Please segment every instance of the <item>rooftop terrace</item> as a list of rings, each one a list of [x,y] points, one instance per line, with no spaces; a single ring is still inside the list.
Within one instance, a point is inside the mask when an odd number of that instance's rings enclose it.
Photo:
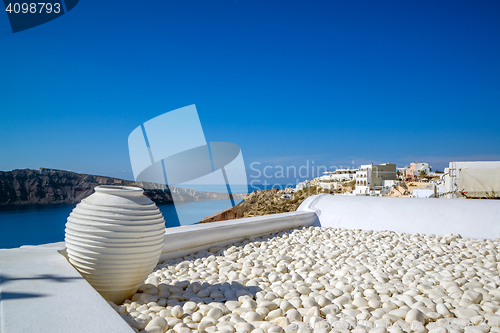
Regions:
[[[328,332],[386,332],[499,332],[500,289],[499,270],[500,202],[493,200],[420,200],[400,198],[354,197],[321,195],[308,198],[295,212],[167,229],[159,265],[136,294],[122,305],[109,305],[65,259],[65,242],[0,251],[0,332],[130,332],[148,329],[144,332],[194,333],[215,332],[291,333]]]

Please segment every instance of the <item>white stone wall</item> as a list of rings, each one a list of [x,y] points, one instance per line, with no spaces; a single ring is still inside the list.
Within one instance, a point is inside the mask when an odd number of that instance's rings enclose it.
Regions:
[[[379,231],[388,230],[398,232],[417,233],[443,235],[448,233],[459,234],[464,237],[493,239],[500,238],[500,200],[470,200],[464,199],[442,200],[418,200],[410,198],[343,196],[334,196],[325,194],[310,197],[303,202],[297,211],[315,211],[319,217],[319,225],[337,228],[358,229]]]

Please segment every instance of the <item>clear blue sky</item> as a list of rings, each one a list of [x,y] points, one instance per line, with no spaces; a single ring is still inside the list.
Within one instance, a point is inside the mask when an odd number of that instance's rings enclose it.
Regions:
[[[0,170],[47,167],[132,179],[127,143],[128,134],[140,124],[164,112],[196,103],[207,141],[232,141],[241,147],[246,164],[261,162],[260,166],[299,166],[308,163],[329,166],[392,162],[402,166],[414,161],[427,162],[441,171],[450,160],[500,160],[500,1],[354,0],[295,1],[260,0],[106,1],[82,0],[69,14],[36,28],[14,34],[10,30],[6,13],[0,14]]]

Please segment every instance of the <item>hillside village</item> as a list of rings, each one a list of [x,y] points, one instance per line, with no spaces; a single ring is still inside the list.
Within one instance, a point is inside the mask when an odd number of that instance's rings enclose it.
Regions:
[[[329,172],[325,172],[323,176],[298,183],[295,188],[278,189],[274,188],[262,191],[255,191],[247,195],[244,201],[238,205],[204,218],[201,223],[211,222],[249,217],[296,211],[302,202],[310,196],[324,193],[336,195],[423,198],[439,198],[500,199],[500,161],[498,162],[451,162],[444,172],[434,171],[427,163],[415,162],[400,168],[391,163],[362,165],[356,169],[339,169]]]
[[[433,171],[429,163],[415,162],[397,169],[396,164],[390,163],[361,165],[358,169],[340,169],[324,172],[324,176],[298,183],[295,189],[289,189],[285,192],[291,193],[312,186],[317,186],[333,194],[367,196],[381,196],[427,198],[456,198],[460,197],[473,198],[498,198],[500,194],[500,162],[450,162],[449,167],[445,168],[444,172]]]

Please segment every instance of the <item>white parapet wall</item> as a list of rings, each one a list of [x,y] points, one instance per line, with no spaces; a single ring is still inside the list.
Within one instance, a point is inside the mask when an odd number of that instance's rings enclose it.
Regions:
[[[57,251],[64,247],[64,243],[57,243],[46,246],[32,246],[15,249],[0,249],[0,333],[7,333],[46,332],[59,333],[83,333],[98,332],[121,333],[133,333],[132,329],[86,281],[72,265]]]
[[[166,229],[165,241],[162,254],[160,258],[160,262],[168,259],[176,258],[204,250],[208,250],[210,247],[226,245],[232,243],[241,241],[249,237],[257,237],[265,234],[319,223],[317,216],[314,212],[304,211],[293,212],[225,221],[200,224],[170,228]]]
[[[315,225],[328,227],[380,231],[387,230],[397,232],[431,234],[442,235],[450,233],[459,234],[463,237],[496,239],[500,237],[500,200],[478,200],[456,199],[449,200],[439,199],[419,199],[384,197],[336,196],[325,194],[310,197],[304,201],[297,211],[304,211],[315,212],[318,216],[318,221]]]

